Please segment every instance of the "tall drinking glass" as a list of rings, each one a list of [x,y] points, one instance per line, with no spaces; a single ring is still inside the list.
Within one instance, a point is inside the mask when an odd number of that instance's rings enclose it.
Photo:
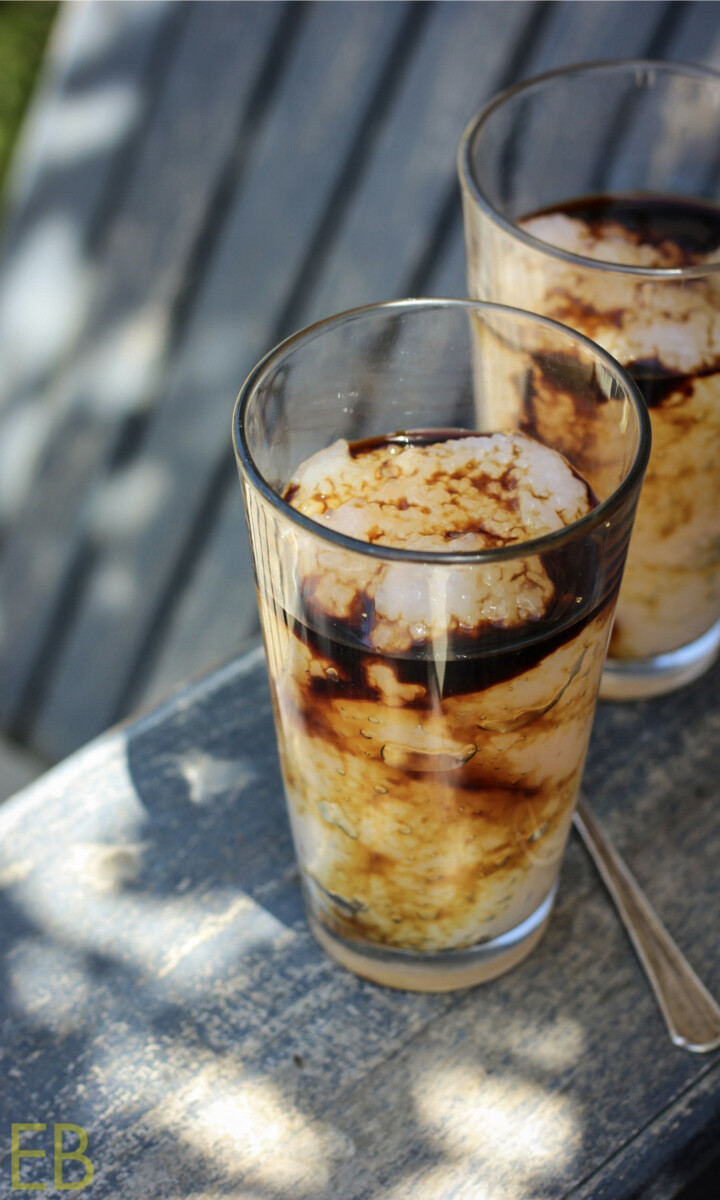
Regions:
[[[642,493],[601,690],[603,697],[628,699],[667,692],[698,677],[713,661],[720,646],[720,139],[720,76],[704,69],[650,61],[620,61],[584,65],[546,74],[499,95],[470,123],[460,146],[459,166],[463,195],[470,295],[486,300],[519,305],[559,320],[591,337],[623,364],[639,385],[652,416],[653,450]],[[528,417],[528,427],[538,428],[548,415],[538,411]]]
[[[259,364],[241,390],[234,417],[234,440],[247,512],[286,794],[309,922],[319,942],[335,960],[367,978],[395,987],[439,991],[475,984],[503,972],[531,951],[548,921],[586,753],[609,631],[649,444],[648,416],[633,383],[604,351],[558,324],[515,310],[463,301],[422,300],[378,305],[333,317],[286,340]],[[525,505],[563,507],[566,487],[585,503],[581,516],[529,540],[516,540]],[[448,504],[496,503],[509,538],[435,511],[440,491]],[[519,434],[535,401],[559,396],[562,407],[533,440]],[[365,500],[332,507],[342,469],[367,491]],[[540,463],[531,489],[522,491],[520,460]],[[396,545],[381,540],[385,517],[396,521]],[[459,470],[442,466],[457,453],[465,457]],[[427,464],[423,480],[411,473],[415,462]],[[505,436],[466,440],[499,428]],[[479,537],[490,548],[467,550]],[[436,530],[425,544],[420,527]]]

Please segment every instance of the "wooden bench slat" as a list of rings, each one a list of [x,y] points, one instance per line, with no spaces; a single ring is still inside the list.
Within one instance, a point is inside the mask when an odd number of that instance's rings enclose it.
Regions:
[[[46,671],[74,598],[87,566],[86,520],[94,487],[120,446],[122,434],[145,420],[146,409],[155,402],[164,359],[171,346],[173,312],[188,285],[198,233],[222,173],[235,148],[239,117],[255,92],[264,61],[274,45],[272,39],[286,10],[281,5],[197,5],[190,5],[179,49],[172,61],[121,210],[108,235],[102,258],[102,288],[95,300],[93,318],[70,367],[55,385],[64,397],[65,418],[55,429],[37,473],[42,483],[15,524],[0,565],[0,589],[4,622],[0,629],[1,719],[12,724],[34,686],[33,671]],[[102,670],[97,660],[91,670]]]
[[[205,431],[187,439],[194,457],[199,438],[207,443],[210,454],[205,460],[205,488],[208,475],[219,455],[227,459],[227,419],[231,398],[239,381],[265,347],[277,336],[278,309],[266,313],[264,341],[258,334],[264,307],[261,293],[264,286],[275,301],[282,295],[283,265],[270,269],[277,258],[269,248],[279,222],[276,212],[270,209],[274,222],[268,221],[268,196],[278,195],[278,203],[288,204],[287,193],[293,177],[287,170],[273,186],[273,173],[277,175],[278,167],[273,165],[273,154],[277,160],[277,139],[265,157],[253,162],[252,175],[238,199],[239,216],[222,248],[223,262],[219,270],[223,291],[221,296],[214,295],[212,287],[208,292],[208,305],[214,327],[223,319],[235,339],[239,358],[224,375],[224,395],[218,392],[219,404],[225,406],[224,413],[216,406],[217,419],[213,429],[209,412],[203,408]],[[56,681],[51,681],[49,697],[40,714],[34,733],[36,743],[56,753],[101,729],[116,711],[117,696],[112,696],[110,705],[102,709],[89,681],[86,695],[80,694],[77,705],[73,706],[79,663],[102,660],[101,676],[103,681],[114,677],[114,662],[120,662],[120,672],[127,669],[128,656],[117,611],[108,610],[108,581],[122,581],[122,561],[111,555],[100,563],[96,588],[92,588],[88,605],[89,621],[78,624],[78,636],[71,646]],[[154,528],[142,549],[146,569],[152,572],[163,552],[163,539],[167,544],[166,573],[164,580],[157,575],[160,584],[166,582],[168,566],[177,550],[177,539],[173,540],[173,531],[183,528],[182,514],[189,512],[182,498],[178,500],[181,512],[174,511],[172,504],[167,505],[168,521],[164,540]],[[128,609],[137,602],[137,614],[127,611],[127,619],[136,640],[129,653],[137,648],[137,635],[152,610],[151,604],[145,605],[141,597],[144,585],[137,586],[139,576],[131,574]],[[274,132],[276,139],[286,132],[294,117],[298,105],[307,94],[307,76],[295,85],[298,95],[288,92],[289,103]],[[182,426],[171,413],[169,424],[154,442],[152,448],[164,463],[168,449],[160,444],[167,438],[171,448],[183,438]],[[243,322],[225,315],[229,305],[236,306],[245,324],[255,336],[253,343],[247,348],[243,359],[243,342],[234,331],[243,332]],[[185,407],[197,411],[197,367],[189,359],[190,392],[186,392]],[[253,627],[255,623],[254,600],[246,573],[237,601],[249,610]],[[385,28],[377,27],[376,36],[382,32],[387,43],[391,17],[396,24],[403,9],[394,14],[397,6],[381,6]],[[179,477],[179,496],[184,490],[183,472],[176,449],[174,460],[166,464],[168,476]],[[491,32],[497,32],[497,21],[511,22],[502,5],[490,5],[493,22]],[[264,233],[258,261],[253,261],[250,248],[254,242],[254,229],[258,224]],[[444,21],[465,11],[462,7],[451,5],[447,15],[441,7]],[[345,118],[344,144],[338,145],[339,153],[344,153],[351,121],[349,113]],[[245,268],[241,277],[228,270],[227,262],[237,262]],[[147,593],[149,602],[156,601],[157,589],[153,590],[151,579]],[[370,42],[361,44],[366,51],[366,59],[372,55],[373,46]],[[191,505],[194,499],[191,483],[187,488],[187,499]],[[317,103],[307,116],[317,121]],[[353,119],[357,120],[357,96],[350,95],[355,107]],[[327,24],[329,10],[322,6],[322,20]],[[206,343],[208,335],[200,325],[199,337]],[[239,636],[247,632],[247,624],[240,621]],[[315,170],[322,180],[324,168],[315,163]],[[67,729],[75,729],[72,743],[67,740]],[[154,454],[146,452],[145,459],[152,467]],[[105,627],[109,618],[113,630],[108,638]],[[477,71],[473,70],[472,74],[474,91],[477,86]],[[330,159],[327,139],[323,149],[325,158]],[[521,16],[520,10],[512,19],[515,28]],[[250,200],[246,206],[245,195],[249,187]],[[315,196],[315,217],[320,196]],[[179,397],[174,396],[174,407],[180,405]],[[196,358],[198,346],[192,345]],[[332,26],[328,32],[332,42]],[[206,311],[201,303],[200,314]],[[107,573],[102,572],[107,561]],[[355,59],[359,68],[362,60]]]
[[[203,545],[188,585],[176,598],[176,603],[168,613],[163,639],[158,639],[155,661],[150,664],[150,671],[137,679],[138,691],[129,697],[131,705],[145,707],[158,703],[178,687],[178,679],[189,678],[203,671],[210,665],[224,661],[244,648],[240,637],[260,639],[256,597],[247,593],[250,556],[247,529],[239,482],[235,475],[217,518]],[[219,607],[215,601],[220,594],[227,599]],[[213,614],[212,620],[207,620],[210,610]]]
[[[434,157],[426,168],[433,178],[433,194],[441,194],[447,176],[434,177],[441,159],[447,171],[454,171],[455,145],[442,144],[443,132],[454,126],[457,140],[465,113],[484,95],[490,93],[511,55],[532,4],[471,6],[451,3],[437,6],[419,35],[423,56],[419,70],[416,51],[396,102],[390,107],[376,136],[372,157],[358,184],[378,222],[390,203],[386,187],[381,194],[369,190],[367,177],[377,178],[377,144],[386,145],[386,127],[403,120],[405,127],[417,109],[417,126],[413,134],[419,148],[431,141]],[[181,670],[195,673],[206,663],[227,657],[234,650],[238,636],[247,636],[250,625],[219,613],[209,624],[206,605],[216,593],[220,579],[232,613],[246,612],[248,603],[255,623],[255,595],[248,592],[246,537],[237,480],[230,474],[226,500],[196,564],[187,596],[179,597],[177,614],[169,613],[166,648],[161,645],[158,664],[147,684],[142,699],[157,698],[166,686],[177,679]],[[439,112],[433,112],[429,99],[422,101],[424,69],[444,56],[446,65],[443,71],[436,68],[434,99],[442,102]],[[419,232],[435,205],[423,199],[418,213],[416,191],[407,197],[407,223]],[[379,243],[372,251],[373,261],[382,275],[388,268],[382,261],[386,249],[397,275],[397,256],[407,254],[402,243],[385,247],[384,234],[378,233]],[[346,236],[343,226],[327,253],[320,277],[320,286]],[[399,165],[392,167],[392,179],[402,176],[410,148],[404,148]],[[296,325],[312,318],[313,306],[304,305],[296,315]],[[272,230],[265,228],[262,253],[271,255]],[[254,352],[256,360],[271,343],[257,337]],[[352,263],[350,271],[369,270],[369,264]],[[455,77],[465,56],[467,61],[460,83]],[[383,155],[383,171],[393,153],[387,150]],[[493,45],[493,58],[481,52],[487,45]],[[390,205],[395,213],[404,201],[402,197]],[[394,140],[402,143],[406,132]],[[227,439],[226,425],[220,431]],[[231,410],[228,403],[223,421]],[[349,262],[345,251],[341,261]]]
[[[555,4],[552,18],[543,29],[531,49],[518,78],[527,78],[567,63],[618,57],[641,57],[649,53],[668,8],[664,0],[654,0],[640,4],[609,4],[593,0],[587,0],[582,6],[572,3]],[[422,286],[425,294],[445,296],[464,296],[467,290],[460,196],[457,191],[451,227],[440,255],[432,261]]]
[[[0,363],[0,527],[5,528],[33,490],[35,464],[52,420],[52,378],[62,369],[88,319],[92,299],[95,265],[92,252],[122,200],[121,171],[126,175],[141,142],[147,110],[152,101],[154,68],[159,53],[170,58],[184,8],[174,0],[129,5],[112,0],[105,4],[64,5],[59,11],[40,91],[34,100],[13,163],[0,259]]]
[[[517,5],[460,5],[467,13],[453,12],[454,4],[443,5],[427,28],[396,114],[381,132],[373,163],[357,194],[322,281],[304,317],[312,320],[357,304],[406,295],[417,274],[435,220],[455,186],[456,149],[463,128],[474,112],[497,88],[511,83],[506,71],[513,54],[513,79],[576,61],[644,52],[649,46],[668,6],[660,2],[611,6],[591,0],[587,3],[554,4],[541,11],[544,18],[529,41],[525,39],[532,11]]]
[[[682,18],[665,55],[678,61],[695,62],[720,69],[720,4],[715,0],[711,5],[700,0],[693,0],[681,6]]]
[[[396,105],[378,130],[372,158],[353,198],[349,213],[331,248],[316,290],[303,310],[302,321],[309,322],[354,306],[401,296],[423,253],[435,219],[454,176],[457,144],[466,120],[485,98],[489,97],[506,76],[519,45],[525,43],[528,25],[541,8],[525,2],[511,3],[464,4],[451,1],[435,6],[425,26]]]
[[[323,217],[327,195],[332,192],[365,109],[371,103],[385,69],[385,60],[405,25],[407,5],[319,5],[309,12],[253,151],[251,170],[240,182],[238,195],[182,345],[178,346],[169,383],[136,459],[112,474],[97,493],[96,524],[104,520],[111,530],[102,540],[91,579],[79,602],[77,619],[33,731],[34,741],[55,755],[89,738],[115,720],[129,680],[143,666],[145,638],[154,621],[162,621],[164,600],[191,531],[199,522],[210,480],[230,459],[230,415],[234,396],[262,350],[278,336],[278,323],[295,280],[302,275],[307,247]],[[234,618],[233,646],[258,627],[249,553],[245,538],[234,548],[234,568],[241,571],[240,587],[227,605]],[[123,497],[138,494],[154,473],[163,483],[144,526],[113,529],[113,511],[123,511]],[[81,690],[75,684],[87,661],[101,662],[103,667],[88,676]]]
[[[332,304],[338,309],[363,301],[402,295],[405,279],[415,273],[431,233],[432,222],[447,193],[456,190],[455,151],[464,125],[480,102],[496,88],[515,50],[523,25],[532,10],[529,6],[439,5],[422,34],[421,45],[396,104],[377,136],[377,145],[344,224],[337,235],[317,292],[301,315],[303,321],[319,316]],[[233,651],[230,622],[218,617],[215,632],[207,618],[215,595],[229,596],[239,609],[246,584],[243,550],[246,542],[238,482],[231,477],[216,533],[211,536],[188,583],[188,595],[179,598],[176,622],[167,624],[167,645],[161,649],[156,678],[149,681],[146,696],[156,698],[174,677],[172,661],[195,674],[204,663],[228,657]],[[521,73],[530,74],[573,59],[594,57],[599,48],[604,53],[644,53],[667,7],[661,3],[634,5],[628,13],[592,2],[552,8],[536,42],[529,45]],[[440,264],[448,263],[448,276],[428,280],[425,293],[463,295],[466,291],[458,195],[452,262],[447,251]]]
[[[352,1198],[383,1193],[423,1200],[483,1194],[627,1199],[667,1171],[652,1200],[670,1200],[694,1168],[682,1151],[691,1135],[720,1120],[720,1056],[694,1056],[673,1047],[613,908],[577,839],[568,846],[556,909],[547,935],[528,961],[492,984],[452,996],[416,996],[365,985],[324,958],[305,928],[287,821],[283,811],[264,661],[258,652],[188,690],[159,712],[86,748],[0,812],[0,942],[10,978],[0,997],[7,1042],[0,1115],[9,1123],[30,1088],[37,1114],[82,1112],[97,1165],[97,1199],[131,1200],[157,1178],[177,1195],[201,1188],[213,1198],[238,1189]],[[656,906],[712,989],[720,990],[716,942],[718,896],[712,892],[720,819],[712,800],[716,787],[718,666],[684,694],[633,706],[601,705],[589,757],[585,788],[633,868],[637,866]],[[219,1098],[238,1116],[263,1098],[277,1106],[261,1137],[230,1137],[230,1126],[217,1128]],[[695,908],[695,919],[677,921],[678,902]],[[43,1054],[29,1058],[41,1029]]]
[[[42,486],[19,521],[0,568],[6,645],[0,628],[1,716],[55,757],[106,725],[136,699],[232,653],[257,631],[246,537],[229,460],[227,425],[233,395],[248,368],[277,337],[323,312],[381,296],[402,295],[413,278],[425,293],[461,294],[465,291],[461,224],[454,163],[456,142],[467,116],[514,71],[526,75],[582,58],[654,53],[711,58],[719,43],[708,38],[707,5],[635,4],[457,4],[452,2],[420,10],[401,5],[322,5],[302,9],[299,32],[238,181],[212,261],[176,346],[171,324],[203,225],[224,213],[207,211],[216,181],[228,162],[228,142],[214,129],[206,180],[173,218],[181,228],[164,239],[157,192],[144,196],[153,172],[168,180],[187,147],[178,131],[166,146],[172,100],[183,91],[179,65],[166,83],[165,109],[155,115],[115,228],[111,226],[99,267],[112,281],[97,301],[97,325],[136,316],[147,295],[156,305],[157,337],[133,380],[104,379],[98,369],[89,326],[79,356],[42,399],[63,419],[43,467]],[[233,74],[248,76],[247,86],[221,87],[198,107],[197,121],[209,121],[203,106],[227,97],[233,130],[256,77],[233,56],[243,22],[265,24],[246,54],[255,68],[279,23],[280,6],[236,5],[235,26],[196,5],[182,18],[191,24],[180,49],[191,77],[201,78],[194,42],[222,41],[214,72],[221,73],[222,53],[233,59]],[[399,61],[397,88],[380,114],[377,87],[407,13],[423,17],[414,41]],[[87,412],[102,393],[122,411]],[[367,156],[349,171],[348,152],[357,142]],[[293,121],[304,134],[285,148]],[[333,194],[339,207],[323,228]],[[157,371],[168,354],[168,372]]]
[[[91,744],[0,810],[0,1018],[4,1033],[0,1128],[20,1120],[78,1120],[89,1131],[97,1200],[134,1200],[140,1195],[364,1197],[571,1197],[575,1200],[670,1200],[718,1153],[712,1137],[720,1126],[720,1054],[697,1057],[673,1048],[629,943],[581,845],[571,838],[551,927],[530,960],[491,985],[457,996],[417,996],[378,989],[331,965],[311,939],[304,918],[281,788],[263,653],[259,650],[182,691],[160,710]],[[63,753],[139,698],[146,701],[257,635],[241,496],[229,457],[229,408],[243,374],[281,334],[328,310],[404,293],[413,279],[425,293],[466,290],[454,153],[465,119],[511,73],[525,75],[578,59],[650,54],[720,64],[720,5],[700,3],[404,4],[115,4],[66,5],[69,24],[118,22],[119,40],[78,54],[58,95],[79,93],[109,75],[141,89],[167,49],[147,124],[131,124],[116,153],[52,175],[40,140],[25,173],[36,180],[9,227],[24,238],[89,182],[77,213],[93,257],[92,281],[63,336],[33,361],[0,316],[0,350],[14,351],[20,388],[0,377],[0,520],[21,494],[2,479],[3,452],[11,461],[14,412],[39,413],[48,454],[0,569],[0,717],[20,722],[51,755]],[[582,786],[663,919],[713,992],[720,996],[717,773],[720,664],[683,693],[638,705],[600,705]],[[110,326],[151,317],[112,359]],[[86,260],[79,252],[66,263],[68,286],[80,291]],[[51,1177],[49,1155],[22,1164],[22,1179]],[[0,1180],[10,1179],[9,1139],[0,1144]],[[113,197],[109,182],[124,161],[128,179]]]

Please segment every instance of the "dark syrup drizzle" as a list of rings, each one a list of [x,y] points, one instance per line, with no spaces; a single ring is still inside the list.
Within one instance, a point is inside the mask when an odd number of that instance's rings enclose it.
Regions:
[[[599,236],[608,223],[617,224],[636,235],[641,243],[659,247],[670,241],[679,250],[677,267],[686,267],[698,264],[720,247],[720,206],[702,200],[668,195],[640,194],[621,195],[592,195],[538,210],[531,217],[559,214],[583,221],[594,235]],[[715,374],[720,368],[720,362],[685,374],[668,369],[659,358],[630,361],[624,366],[638,385],[649,408],[661,407],[671,396],[690,396],[695,378]]]
[[[428,689],[428,696],[417,702],[418,708],[431,706],[444,697],[470,693],[511,679],[525,673],[581,631],[608,604],[619,582],[619,567],[609,573],[610,584],[592,608],[578,604],[577,598],[592,595],[596,586],[598,547],[592,539],[588,538],[540,555],[554,589],[552,603],[540,621],[528,623],[525,629],[485,626],[478,632],[456,631],[450,634],[444,656],[441,683],[435,668],[436,658],[432,641],[418,641],[402,654],[389,655],[377,652],[368,644],[374,617],[373,599],[364,593],[357,595],[348,618],[330,617],[313,602],[314,580],[306,579],[301,586],[301,606],[305,620],[285,615],[294,636],[336,667],[339,679],[312,678],[312,688],[318,695],[330,693],[348,698],[375,698],[376,690],[369,681],[368,667],[374,664],[389,666],[400,684],[419,684]],[[349,444],[349,453],[355,458],[387,445],[427,445],[474,435],[472,430],[437,429],[395,433],[367,438]],[[296,493],[296,485],[289,485],[284,498]],[[598,502],[586,483],[592,505]]]
[[[635,193],[590,195],[532,212],[533,217],[560,213],[583,221],[595,235],[599,235],[608,223],[618,224],[637,236],[640,242],[658,247],[670,241],[680,250],[680,266],[691,266],[720,247],[720,207],[710,202],[679,196]]]

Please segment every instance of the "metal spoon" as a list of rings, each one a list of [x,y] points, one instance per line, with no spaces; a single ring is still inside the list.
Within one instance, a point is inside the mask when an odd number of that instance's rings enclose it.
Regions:
[[[574,818],[575,826],[614,902],[644,969],[656,998],[674,1044],[697,1053],[708,1052],[720,1047],[720,1008],[695,973],[657,916],[624,862],[611,843],[585,802],[579,801]]]

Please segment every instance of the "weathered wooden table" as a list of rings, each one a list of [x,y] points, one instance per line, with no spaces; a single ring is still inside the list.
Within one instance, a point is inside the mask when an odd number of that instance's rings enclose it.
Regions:
[[[277,339],[322,316],[365,303],[411,295],[464,295],[466,288],[456,149],[466,122],[493,93],[519,79],[569,63],[608,57],[650,56],[720,65],[720,4],[701,0],[629,2],[477,2],[208,3],[179,0],[90,0],[62,6],[49,66],[16,161],[15,184],[0,249],[0,730],[49,765],[196,672],[239,653],[259,635],[249,556],[228,430],[232,403],[246,374]]]
[[[536,953],[508,976],[478,989],[437,997],[392,992],[360,981],[325,959],[306,929],[282,797],[262,651],[255,651],[190,687],[162,709],[98,739],[9,803],[0,813],[2,1088],[0,1098],[0,1195],[11,1195],[11,1123],[38,1123],[45,1128],[15,1132],[19,1148],[45,1151],[45,1157],[17,1157],[17,1181],[53,1184],[52,1126],[74,1124],[87,1132],[93,1197],[313,1200],[563,1197],[622,1200],[711,1195],[691,1182],[710,1169],[720,1130],[720,1054],[698,1057],[673,1047],[613,909],[576,838],[569,845],[554,920]],[[603,705],[599,711],[584,788],[668,926],[713,991],[720,994],[718,852],[720,845],[718,668],[676,696],[631,706]],[[59,1161],[64,1181],[87,1179],[87,1162]]]
[[[465,292],[455,148],[467,119],[496,90],[528,75],[580,59],[643,55],[720,64],[720,5],[702,2],[592,3],[93,3],[65,5],[62,32],[26,133],[0,260],[0,724],[46,763],[67,753],[120,717],[258,636],[250,567],[229,440],[230,407],[243,376],[278,337],[334,310],[411,293],[449,295]],[[95,1175],[88,1196],[118,1200],[309,1200],[579,1197],[667,1200],[709,1174],[720,1139],[719,1055],[697,1058],[672,1047],[624,934],[579,843],[571,840],[553,924],[534,957],[507,977],[474,992],[431,998],[384,991],[340,971],[319,952],[305,926],[281,793],[263,661],[256,651],[180,693],[164,708],[89,745],[0,810],[0,1197],[13,1196],[13,1149],[45,1151],[44,1157],[15,1156],[18,1182],[84,1181],[83,1160],[53,1161],[53,1126],[84,1128]],[[600,709],[585,789],[669,927],[713,992],[720,995],[717,767],[720,744],[719,669],[673,699]]]

